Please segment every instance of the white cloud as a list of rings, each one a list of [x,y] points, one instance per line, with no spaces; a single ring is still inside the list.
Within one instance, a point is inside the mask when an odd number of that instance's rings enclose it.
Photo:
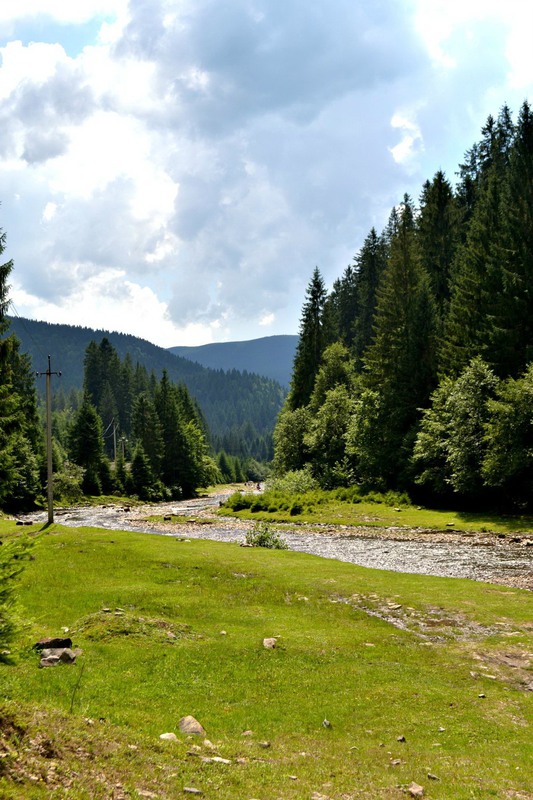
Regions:
[[[261,317],[259,321],[259,325],[262,327],[269,327],[274,323],[276,318],[274,313],[266,313]]]
[[[529,42],[533,11],[518,0],[413,0],[376,3],[372,0],[290,1],[282,5],[262,0],[183,0],[47,0],[45,18],[42,0],[0,3],[0,26],[24,31],[23,42],[9,41],[0,51],[0,179],[3,188],[0,225],[8,233],[9,256],[14,258],[17,294],[33,317],[45,310],[50,320],[115,326],[167,344],[249,338],[265,327],[276,333],[296,332],[305,288],[316,264],[329,284],[342,273],[373,224],[380,229],[406,190],[416,198],[424,180],[441,168],[451,175],[490,112],[495,114],[506,100],[514,107],[532,91],[533,57]],[[78,34],[91,30],[91,39],[68,48],[75,23]],[[39,42],[39,31],[61,37],[55,45]]]
[[[76,325],[100,329],[131,333],[163,347],[169,347],[180,343],[195,345],[212,340],[212,327],[208,325],[192,324],[181,327],[169,320],[167,305],[158,299],[152,289],[127,279],[124,272],[119,270],[109,270],[102,274],[92,276],[79,283],[74,292],[62,303],[43,302],[42,298],[25,291],[15,281],[12,292],[13,303],[19,315],[50,322]]]

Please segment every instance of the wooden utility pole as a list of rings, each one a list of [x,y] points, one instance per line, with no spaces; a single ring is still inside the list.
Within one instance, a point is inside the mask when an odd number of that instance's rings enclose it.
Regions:
[[[52,427],[51,404],[51,376],[56,375],[61,376],[61,372],[51,372],[51,356],[48,354],[48,368],[46,372],[42,373],[37,372],[38,376],[46,375],[46,434],[47,456],[47,490],[48,512],[48,524],[52,524],[54,520],[53,511],[53,472],[52,449]]]

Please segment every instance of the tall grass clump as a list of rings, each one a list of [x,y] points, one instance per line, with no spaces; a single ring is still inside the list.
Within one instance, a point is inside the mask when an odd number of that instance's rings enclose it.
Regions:
[[[286,542],[277,532],[272,529],[271,525],[267,522],[257,522],[250,531],[247,532],[245,540],[247,545],[255,547],[262,547],[268,549],[274,549],[285,550],[289,548]]]

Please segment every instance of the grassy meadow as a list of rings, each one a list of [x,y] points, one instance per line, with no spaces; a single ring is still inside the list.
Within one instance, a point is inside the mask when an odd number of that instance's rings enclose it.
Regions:
[[[423,786],[424,797],[445,800],[501,798],[533,799],[533,691],[533,626],[533,593],[469,581],[374,571],[294,552],[241,547],[231,544],[54,525],[43,530],[29,529],[37,541],[20,583],[20,614],[27,624],[12,648],[11,664],[0,664],[0,798],[114,798],[180,798],[194,795],[225,800],[403,798]],[[40,669],[33,643],[43,636],[61,635],[65,627],[82,654],[74,665]],[[190,713],[205,727],[205,737],[180,734],[178,721]],[[13,523],[0,520],[0,537],[16,535]],[[263,647],[265,636],[278,639],[274,650]],[[175,732],[177,741],[160,740],[161,733]]]
[[[384,494],[376,493],[360,494],[356,486],[348,489],[326,490],[314,489],[309,491],[291,493],[268,489],[261,494],[234,492],[219,511],[220,515],[235,516],[246,519],[280,522],[382,527],[405,527],[431,531],[452,529],[470,532],[490,532],[502,534],[533,531],[533,519],[531,515],[503,514],[487,511],[482,512],[425,508],[412,503],[407,495],[390,492]]]

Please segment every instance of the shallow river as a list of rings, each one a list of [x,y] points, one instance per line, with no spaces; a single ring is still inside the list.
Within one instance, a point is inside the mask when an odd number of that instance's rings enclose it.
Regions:
[[[518,586],[533,589],[533,546],[527,546],[528,536],[518,543],[495,538],[476,540],[471,543],[456,541],[434,541],[407,540],[389,530],[376,537],[376,530],[355,529],[353,534],[345,529],[336,531],[330,527],[302,526],[295,531],[294,526],[286,530],[280,525],[280,530],[290,549],[373,568],[438,576],[459,577]],[[156,506],[128,509],[108,507],[89,507],[68,509],[56,512],[56,521],[67,526],[92,526],[183,537],[242,543],[251,523],[229,518],[215,518],[213,513],[221,498],[220,494],[208,497]],[[172,513],[201,520],[204,516],[204,524],[193,522],[176,525],[156,525],[145,520],[149,515]],[[45,521],[45,515],[30,515],[37,521]]]

